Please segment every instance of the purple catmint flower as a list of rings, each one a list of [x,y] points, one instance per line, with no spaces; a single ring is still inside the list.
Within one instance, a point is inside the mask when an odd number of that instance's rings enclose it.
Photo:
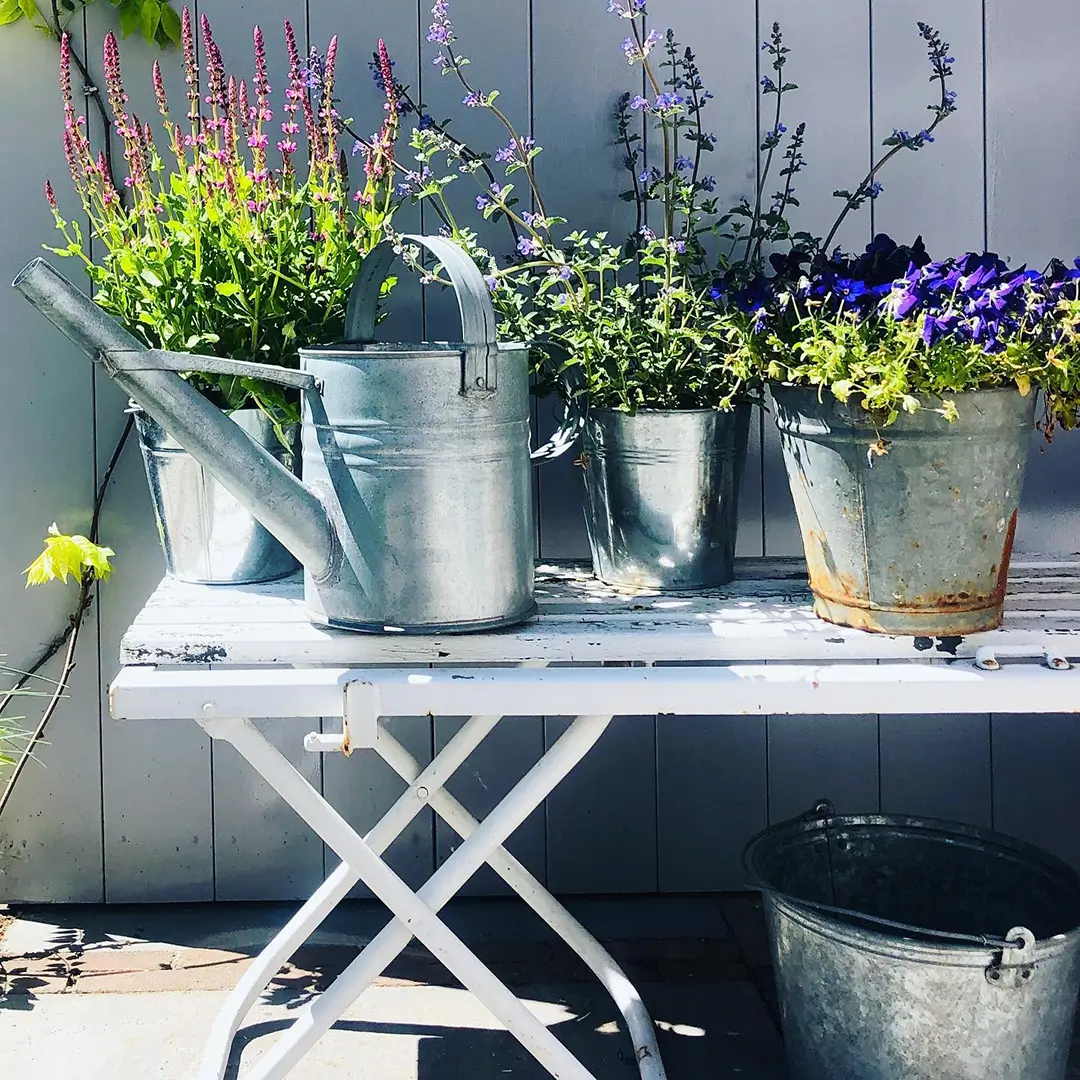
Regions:
[[[482,212],[492,205],[492,201],[488,196],[481,194],[476,197],[476,204],[477,210]]]
[[[506,147],[498,150],[494,156],[496,161],[502,163],[508,163],[518,160],[522,162],[535,147],[535,139],[523,135],[519,140],[513,141]]]
[[[760,81],[760,84],[764,93],[774,93],[777,91],[777,87],[773,80],[767,75],[763,75]]]
[[[435,0],[432,9],[432,22],[427,37],[427,41],[444,46],[450,46],[455,40],[453,23],[450,19],[447,0]]]
[[[467,107],[474,108],[484,105],[484,97],[477,91],[470,91],[462,100],[462,104]]]
[[[715,191],[716,185],[716,178],[710,175],[702,178],[699,182],[702,189],[707,192],[711,192]]]
[[[527,210],[521,212],[521,217],[523,221],[529,228],[533,228],[542,220],[539,214]]]
[[[498,285],[498,279],[493,275],[485,275],[484,279],[490,292],[494,292]]]
[[[642,110],[647,111],[651,110],[652,106],[650,100],[639,94],[633,97],[629,103],[630,110]]]
[[[680,94],[673,92],[664,92],[657,96],[654,103],[654,107],[657,111],[664,112],[673,111],[679,108],[685,104],[685,98]]]
[[[674,162],[674,166],[676,170],[688,170],[694,168],[694,163],[692,159],[680,154],[675,157]]]
[[[663,175],[657,166],[653,166],[641,172],[638,178],[639,183],[646,188],[650,188],[663,180]]]
[[[542,246],[538,241],[530,237],[523,236],[518,239],[517,248],[521,255],[528,257],[537,256],[542,250]]]
[[[641,51],[635,37],[627,37],[622,44],[622,50],[628,61],[632,64],[641,58]]]

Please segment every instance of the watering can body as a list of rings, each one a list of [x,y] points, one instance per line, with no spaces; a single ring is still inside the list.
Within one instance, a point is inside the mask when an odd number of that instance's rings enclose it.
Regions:
[[[385,244],[367,257],[350,300],[345,344],[302,350],[300,372],[216,358],[148,350],[42,259],[28,265],[13,283],[44,315],[105,368],[117,383],[225,486],[305,567],[305,600],[314,622],[353,630],[398,633],[450,633],[491,629],[524,621],[535,612],[527,347],[499,346],[495,340],[495,318],[483,277],[462,249],[444,238],[408,237],[428,247],[446,268],[457,291],[463,326],[463,344],[373,345],[376,300],[395,253]],[[303,483],[178,375],[192,369],[268,378],[303,391]]]

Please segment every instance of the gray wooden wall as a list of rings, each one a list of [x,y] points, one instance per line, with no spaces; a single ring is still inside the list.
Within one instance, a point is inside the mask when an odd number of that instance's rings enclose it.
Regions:
[[[750,190],[756,175],[758,44],[774,18],[783,21],[792,52],[789,76],[801,86],[786,122],[807,119],[809,170],[801,176],[801,223],[820,233],[836,213],[832,189],[855,183],[892,127],[920,128],[931,90],[915,20],[933,20],[954,45],[960,112],[943,127],[937,145],[890,166],[881,202],[852,216],[840,240],[858,246],[881,228],[904,240],[921,230],[935,253],[989,246],[1034,264],[1080,252],[1080,209],[1074,186],[1080,159],[1080,104],[1069,88],[1080,59],[1076,0],[901,0],[651,0],[653,22],[692,40],[711,88],[719,191],[731,197]],[[738,851],[749,832],[829,795],[841,809],[931,813],[1002,827],[1080,863],[1079,727],[1056,717],[879,718],[872,716],[828,718],[624,718],[515,840],[518,852],[556,891],[676,891],[739,887]],[[118,551],[117,570],[94,609],[72,691],[0,828],[0,901],[108,901],[279,898],[307,895],[328,861],[321,846],[227,748],[212,749],[194,725],[113,724],[103,694],[114,672],[118,637],[162,574],[140,462],[133,446],[126,455],[102,521],[102,536]],[[0,290],[0,396],[5,410],[0,432],[0,648],[14,665],[28,663],[61,625],[72,596],[58,588],[25,592],[18,571],[36,555],[45,527],[86,528],[95,481],[122,425],[122,397],[10,290]],[[624,230],[628,224],[609,121],[614,96],[633,75],[618,50],[626,25],[606,13],[604,0],[451,0],[455,19],[477,83],[502,90],[501,104],[544,144],[541,173],[550,207],[584,226]],[[487,115],[457,108],[460,95],[429,63],[426,1],[396,0],[201,0],[232,70],[249,70],[250,27],[257,18],[268,32],[276,92],[283,88],[283,50],[276,29],[286,15],[314,44],[342,34],[342,110],[370,130],[380,114],[365,61],[380,34],[437,117],[463,111],[458,130],[472,142],[492,149],[501,139]],[[54,49],[25,26],[0,29],[0,193],[0,277],[8,278],[53,235],[40,184],[51,175],[67,205]],[[1074,436],[1046,447],[1036,440],[1018,549],[1073,553],[1080,519]],[[747,555],[794,553],[799,540],[770,422],[762,419],[744,486],[740,550]],[[524,718],[507,724],[457,786],[467,802],[484,811],[562,729],[560,718]],[[299,744],[307,723],[280,721],[273,734],[355,820],[370,823],[398,788],[371,761],[305,758]],[[548,558],[586,555],[578,478],[566,459],[539,472],[540,554]],[[452,847],[453,838],[424,820],[397,846],[398,865],[415,881]],[[123,49],[132,102],[150,117],[149,50],[132,40]],[[403,719],[398,726],[421,758],[450,736],[456,722]],[[99,3],[80,30],[95,67],[111,11]],[[403,294],[399,325],[408,338],[418,333],[419,298]],[[447,324],[446,297],[427,302],[427,329],[434,334]],[[183,93],[175,54],[166,60],[173,96]],[[540,433],[554,421],[550,407],[539,406]]]

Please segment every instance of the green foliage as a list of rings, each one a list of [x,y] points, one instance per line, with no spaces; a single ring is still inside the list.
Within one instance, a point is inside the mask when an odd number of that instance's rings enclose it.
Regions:
[[[184,49],[189,91],[187,121],[172,119],[159,69],[155,64],[154,82],[170,163],[159,153],[151,127],[128,114],[115,39],[106,37],[104,70],[109,102],[129,171],[126,204],[113,189],[103,159],[94,157],[74,109],[67,74],[62,77],[67,118],[65,144],[73,179],[93,231],[93,258],[77,221],[65,218],[47,188],[65,245],[48,250],[81,260],[95,286],[94,299],[150,347],[298,367],[300,346],[341,340],[349,291],[366,254],[383,239],[396,205],[392,172],[396,114],[391,111],[355,198],[339,142],[340,119],[334,107],[334,41],[324,65],[309,61],[315,74],[303,70],[291,27],[286,30],[291,70],[285,97],[285,124],[273,122],[261,32],[256,28],[256,75],[249,88],[245,81],[229,79],[207,23],[203,25],[204,71],[196,65],[193,45]],[[194,374],[188,378],[220,406],[233,410],[253,403],[278,426],[299,420],[298,396],[277,386],[249,378]],[[314,102],[308,97],[307,78],[319,84]],[[271,140],[277,141],[277,165],[270,161]],[[307,154],[299,150],[306,126]]]
[[[168,0],[109,0],[111,6],[117,9],[122,35],[126,37],[135,32],[141,32],[146,41],[161,48],[181,45],[181,24],[179,15]],[[94,0],[59,0],[55,5],[49,0],[0,0],[0,26],[28,19],[36,28],[53,36],[64,29],[73,17],[91,4]]]
[[[57,580],[67,583],[69,577],[73,577],[77,583],[82,581],[85,574],[90,574],[94,580],[106,580],[113,570],[109,560],[116,553],[110,548],[97,545],[84,536],[61,534],[54,522],[49,528],[44,550],[25,571],[27,586],[34,586]]]

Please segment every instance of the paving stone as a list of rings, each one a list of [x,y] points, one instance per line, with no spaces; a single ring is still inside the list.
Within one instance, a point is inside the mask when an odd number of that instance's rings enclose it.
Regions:
[[[83,954],[78,961],[74,991],[80,994],[129,993],[206,990],[229,990],[235,985],[252,959],[249,955],[215,950],[182,950],[148,951],[119,948],[94,950]]]
[[[68,992],[73,976],[71,961],[66,958],[53,956],[44,958],[8,959],[3,964],[3,972],[0,976],[0,995],[35,996]]]

